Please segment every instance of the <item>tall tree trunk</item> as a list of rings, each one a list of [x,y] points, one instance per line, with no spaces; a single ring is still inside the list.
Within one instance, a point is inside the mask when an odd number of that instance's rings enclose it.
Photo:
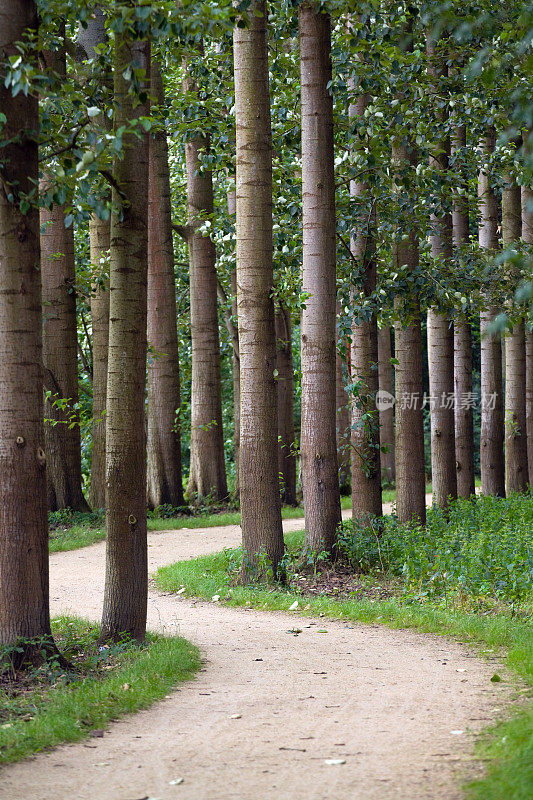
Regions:
[[[295,439],[294,414],[294,401],[292,343],[292,331],[290,310],[279,300],[275,319],[277,355],[276,363],[277,367],[278,444],[278,468],[281,487],[281,498],[283,503],[290,505],[296,505],[296,461],[294,445]]]
[[[116,186],[113,191],[113,202],[122,206],[120,215],[113,215],[111,225],[110,313],[106,429],[106,474],[107,480],[106,511],[107,533],[105,589],[101,636],[102,640],[119,640],[125,633],[140,641],[145,637],[147,604],[146,444],[145,413],[148,233],[148,135],[137,136],[129,134],[124,136],[125,156],[115,161],[114,174]],[[149,101],[137,102],[124,75],[129,64],[146,72],[139,89],[149,92],[150,46],[148,41],[134,40],[127,34],[117,34],[115,40],[114,84],[116,129],[134,118],[149,115]]]
[[[109,326],[109,282],[98,280],[93,283],[91,295],[92,346],[93,356],[93,407],[91,481],[90,497],[93,508],[100,509],[105,507],[105,454],[106,408]],[[101,272],[102,261],[107,262],[110,245],[110,223],[93,215],[89,223],[90,237],[90,255],[93,268],[97,275]]]
[[[455,441],[457,492],[458,496],[467,498],[475,493],[474,455],[474,433],[472,391],[472,341],[470,325],[467,319],[458,314],[454,322],[454,391]],[[469,243],[469,224],[468,201],[465,196],[455,194],[452,213],[453,235],[454,248],[459,249]],[[466,146],[466,127],[460,126],[455,130],[453,138],[453,153],[459,160],[459,169],[462,169],[462,152]]]
[[[365,218],[360,220],[351,240],[351,249],[360,283],[353,291],[352,300],[353,310],[351,360],[353,382],[358,384],[357,394],[352,398],[351,411],[352,475],[352,512],[355,519],[369,515],[382,516],[380,443],[379,413],[376,406],[376,395],[379,389],[378,360],[378,328],[375,313],[368,319],[357,322],[357,309],[359,296],[371,297],[376,287],[376,271],[375,238],[376,218],[375,205],[368,182],[360,181],[350,181],[350,193],[365,209]],[[350,105],[349,112],[350,117],[362,117],[369,102],[369,95],[362,94],[355,105]]]
[[[453,327],[447,314],[435,309],[429,309],[427,320],[429,383],[431,402],[430,410],[431,430],[431,453],[433,504],[441,508],[446,508],[450,500],[457,497],[456,457],[455,452],[454,389],[454,340]],[[432,257],[438,266],[439,261],[450,261],[453,257],[452,234],[452,217],[450,211],[439,214],[432,212],[430,241]],[[430,157],[430,165],[444,176],[449,172],[450,140],[446,138],[435,144],[436,153]],[[446,68],[437,64],[437,59],[443,56],[436,54],[433,42],[428,39],[428,71],[433,78],[438,92],[438,81],[446,74]],[[442,125],[444,121],[442,112],[437,112],[434,120]]]
[[[271,136],[267,38],[267,2],[254,0],[249,8],[251,24],[246,28],[234,27],[234,50],[236,129],[237,265],[238,330],[239,334],[241,403],[240,432],[241,436],[240,467],[241,522],[243,541],[243,579],[250,577],[261,565],[260,553],[269,560],[275,576],[284,550],[278,475],[277,448],[277,403],[275,375],[276,353],[274,312],[272,296],[273,284],[272,227],[272,140]]]
[[[91,310],[93,369],[92,381],[93,397],[92,451],[91,468],[90,501],[93,509],[101,509],[105,507],[105,419],[107,384],[109,324],[109,282],[106,276],[107,270],[102,268],[108,261],[110,242],[110,221],[102,219],[93,214],[89,223],[90,247],[90,257],[94,278],[92,282],[90,306]],[[79,25],[77,39],[78,55],[79,59],[92,59],[95,55],[95,47],[106,42],[105,16],[102,10],[96,7],[86,26]]]
[[[423,415],[422,340],[420,316],[420,304],[418,296],[413,293],[408,297],[396,299],[395,306],[399,318],[395,325],[395,395],[396,399],[395,416],[396,513],[401,522],[415,521],[425,525],[426,515],[425,492],[425,469]],[[396,232],[393,244],[393,262],[395,270],[407,264],[412,273],[418,265],[419,257],[418,237],[414,218],[407,217]],[[417,164],[417,154],[412,145],[393,142],[392,159],[400,187],[403,173],[415,171]]]
[[[167,138],[163,129],[150,138],[149,154],[148,237],[148,315],[147,322],[148,342],[156,354],[148,361],[147,489],[148,506],[152,508],[165,504],[180,506],[184,504],[182,480],[179,414],[180,406],[180,382],[175,288],[171,198]],[[158,106],[163,107],[165,101],[163,84],[159,64],[153,59],[151,67],[151,96]]]
[[[526,427],[526,366],[524,321],[520,320],[514,323],[511,331],[505,338],[505,485],[507,494],[514,491],[523,491],[527,488],[528,476]],[[505,183],[502,194],[502,243],[505,248],[519,241],[521,234],[521,199],[520,188],[509,175],[504,175]]]
[[[312,552],[332,552],[336,537],[336,530],[341,518],[335,427],[336,267],[334,162],[333,139],[333,107],[329,87],[332,73],[331,60],[331,25],[329,15],[320,12],[314,3],[306,2],[299,7],[302,140],[303,250],[302,289],[307,298],[301,322],[302,407],[301,440],[302,481],[306,526],[305,547]]]
[[[344,372],[349,366],[350,359],[349,342],[346,342],[345,350],[347,365],[340,352],[337,340],[336,357],[336,433],[339,483],[341,494],[345,494],[350,490],[351,458],[351,448],[350,403],[345,387],[345,379]],[[341,304],[337,300],[336,309],[337,319],[341,313]]]
[[[533,331],[527,330],[525,336],[526,360],[526,420],[528,475],[528,483],[533,487]],[[533,245],[533,213],[531,209],[533,205],[533,189],[529,186],[523,186],[521,197],[522,219],[522,239],[528,245]],[[529,132],[524,132],[524,148],[528,142]]]
[[[381,452],[381,464],[382,480],[388,485],[393,485],[395,481],[395,449],[394,426],[394,407],[392,402],[387,406],[383,406],[379,412],[380,430],[380,447],[387,450]],[[392,353],[391,342],[391,327],[384,324],[378,331],[378,372],[379,390],[391,397],[393,396],[393,368],[391,362]]]
[[[49,510],[69,508],[79,511],[90,510],[82,492],[81,451],[81,440],[78,414],[76,408],[78,401],[78,351],[75,282],[74,227],[65,228],[65,213],[62,206],[54,205],[51,210],[43,208],[40,215],[41,233],[41,257],[43,312],[43,353],[45,390],[50,393],[45,404],[45,449],[47,456],[47,489]],[[45,53],[47,67],[66,79],[65,50]],[[46,174],[42,183],[47,183]]]
[[[28,640],[50,635],[48,580],[48,535],[43,416],[42,326],[39,219],[35,189],[38,179],[38,154],[37,137],[39,125],[38,102],[34,95],[21,92],[14,98],[2,75],[0,81],[0,107],[6,118],[1,134],[4,141],[0,171],[0,352],[0,469],[1,491],[0,516],[0,645],[11,644],[21,637]],[[23,40],[29,30],[37,31],[38,21],[35,3],[28,0],[10,0],[0,5],[0,52],[4,58],[18,54],[14,44]],[[29,194],[33,204],[25,213],[21,212],[20,199]],[[13,200],[8,199],[6,187],[13,187]]]
[[[232,356],[233,398],[234,432],[234,447],[235,481],[234,496],[238,502],[240,495],[240,393],[240,369],[239,346],[238,328],[237,319],[237,286],[236,269],[231,270],[231,315],[236,324],[232,323],[232,328],[227,327],[233,340]],[[227,199],[228,215],[232,217],[236,216],[236,193],[234,188],[227,192]]]
[[[219,329],[218,324],[216,259],[215,247],[209,236],[204,236],[198,229],[202,224],[204,216],[213,214],[213,196],[212,173],[207,170],[201,171],[200,153],[209,151],[209,135],[186,141],[185,150],[187,181],[188,239],[190,270],[190,301],[192,352],[191,423],[191,448],[190,471],[187,489],[189,496],[209,497],[216,501],[226,499],[228,495],[224,455],[222,416]],[[186,91],[195,91],[194,84],[188,77],[183,84]]]
[[[480,447],[481,487],[483,495],[505,496],[504,447],[503,388],[502,377],[502,348],[500,334],[488,332],[498,310],[491,305],[491,297],[486,297],[487,307],[480,315],[481,359],[481,424]],[[498,202],[493,186],[489,167],[484,167],[480,172],[478,178],[479,232],[479,246],[489,254],[498,248]],[[484,153],[487,160],[492,156],[495,144],[495,131],[490,128],[482,143]]]

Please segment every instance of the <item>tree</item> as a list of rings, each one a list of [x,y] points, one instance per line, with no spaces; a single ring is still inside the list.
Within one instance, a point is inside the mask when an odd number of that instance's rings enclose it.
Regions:
[[[292,330],[290,310],[283,301],[278,300],[275,318],[276,340],[276,349],[278,425],[278,467],[282,502],[289,505],[297,505],[296,490],[296,466],[295,445],[293,368],[292,345]]]
[[[396,317],[394,329],[395,351],[395,415],[396,514],[401,522],[416,521],[424,525],[426,520],[423,409],[422,345],[420,297],[415,285],[411,282],[408,294],[397,294],[394,304]],[[418,165],[418,155],[412,133],[400,126],[393,131],[391,154],[393,181],[392,197],[397,221],[393,229],[392,253],[393,265],[395,272],[405,265],[411,280],[419,265],[419,235],[415,211],[417,199],[416,184],[416,173]],[[408,61],[413,50],[412,20],[409,20],[400,40],[399,55]],[[409,100],[406,88],[403,84],[397,91],[395,99],[406,105]]]
[[[526,429],[526,371],[524,318],[518,318],[513,321],[512,328],[505,338],[505,482],[506,492],[523,491],[527,488],[528,476]],[[504,175],[505,182],[502,194],[502,243],[505,248],[517,243],[521,235],[521,195],[520,188],[509,172]]]
[[[351,465],[351,445],[350,402],[345,386],[345,371],[350,372],[350,343],[346,341],[337,342],[336,353],[336,427],[339,482],[341,493],[349,492]],[[342,312],[340,302],[337,301],[336,311],[338,319]]]
[[[376,407],[376,395],[379,388],[378,363],[378,329],[375,311],[360,319],[354,314],[351,331],[352,335],[351,359],[352,379],[357,388],[351,404],[352,452],[352,509],[354,517],[382,516],[380,444],[379,413]],[[355,271],[352,306],[357,307],[359,297],[371,298],[376,288],[376,218],[375,203],[368,181],[356,180],[350,182],[350,193],[361,205],[357,229],[352,236],[351,250],[355,265]],[[350,116],[362,118],[371,98],[366,94],[361,94],[354,105],[350,106]]]
[[[213,213],[213,187],[211,171],[202,165],[202,156],[209,153],[210,141],[208,133],[202,132],[185,142],[185,152],[187,176],[187,220],[190,273],[190,300],[192,356],[191,420],[191,448],[190,471],[187,489],[189,496],[210,497],[215,500],[224,500],[228,495],[224,455],[221,395],[220,354],[217,299],[216,251],[212,239],[202,228],[203,224]],[[185,92],[197,95],[193,80],[188,76],[183,83]]]
[[[480,314],[481,360],[481,424],[480,447],[481,485],[482,493],[486,495],[505,496],[503,396],[502,371],[502,351],[500,334],[492,331],[491,327],[498,312],[492,303],[490,296],[486,296],[487,307]],[[478,180],[479,219],[478,226],[479,246],[490,256],[498,247],[498,203],[494,188],[494,179],[489,166],[485,165],[480,170]],[[486,160],[490,159],[494,151],[495,137],[495,129],[489,129],[482,143],[483,152]]]
[[[182,480],[179,414],[180,404],[180,380],[175,287],[171,197],[167,139],[165,130],[161,127],[151,136],[149,147],[148,246],[148,341],[153,353],[148,360],[147,486],[148,504],[151,509],[167,503],[175,507],[184,505]],[[165,105],[164,89],[159,65],[154,58],[151,65],[151,96],[160,109]]]
[[[387,484],[392,486],[395,482],[395,449],[394,426],[394,407],[392,403],[387,407],[382,408],[379,412],[382,480]],[[393,396],[393,368],[391,362],[392,353],[391,340],[391,327],[383,323],[378,332],[378,370],[379,390]]]
[[[284,550],[278,475],[277,436],[277,406],[275,374],[276,352],[273,299],[272,208],[272,153],[267,38],[267,8],[265,0],[254,0],[249,7],[249,27],[236,26],[234,33],[234,55],[236,130],[236,164],[237,286],[241,405],[240,428],[240,476],[241,522],[243,542],[243,577],[251,576],[258,569],[265,577],[270,567],[275,575]]]
[[[0,350],[0,469],[1,491],[0,516],[0,644],[11,644],[21,638],[29,641],[51,636],[49,612],[48,559],[48,534],[43,415],[42,323],[38,196],[38,140],[39,120],[37,96],[32,92],[26,94],[17,83],[16,73],[2,65],[0,69],[0,139],[2,144],[0,166]],[[36,4],[27,0],[10,0],[0,5],[0,52],[3,58],[18,55],[17,43],[39,29]],[[23,655],[32,659],[39,647],[38,642]],[[29,59],[35,69],[35,55],[30,49]]]
[[[458,312],[454,320],[454,393],[456,474],[458,496],[467,498],[475,493],[474,453],[474,431],[473,408],[469,400],[473,392],[472,373],[472,338],[469,320]],[[468,202],[465,196],[455,191],[453,198],[452,220],[454,248],[458,254],[469,243],[469,223]],[[462,167],[463,152],[466,147],[466,126],[457,126],[453,136],[453,155],[455,163]],[[463,181],[465,176],[461,175]]]
[[[302,139],[303,254],[302,289],[306,299],[301,321],[302,398],[301,449],[302,484],[306,522],[306,547],[310,552],[332,551],[336,536],[336,529],[341,517],[335,427],[336,274],[335,204],[333,133],[333,106],[329,88],[331,77],[331,25],[329,15],[321,12],[313,2],[304,2],[299,8]]]
[[[42,207],[40,215],[41,233],[41,258],[43,313],[43,342],[44,384],[47,395],[45,407],[45,450],[47,457],[47,482],[48,506],[51,511],[68,508],[78,511],[90,510],[82,492],[81,447],[78,408],[78,370],[77,355],[78,349],[76,312],[74,234],[72,223],[67,227],[65,209],[55,202],[51,208]],[[63,49],[44,53],[47,71],[66,81],[66,57]],[[48,179],[45,172],[42,189],[46,189]]]
[[[529,328],[525,334],[526,381],[526,433],[527,445],[528,479],[529,484],[533,487],[533,331]],[[521,195],[522,225],[522,239],[526,245],[533,246],[533,189],[527,184],[522,186]],[[524,147],[527,152],[527,133],[524,133]]]
[[[105,423],[107,383],[109,324],[109,284],[107,275],[110,243],[110,218],[101,218],[92,213],[89,224],[90,256],[94,278],[91,290],[90,306],[91,312],[92,344],[92,379],[93,399],[92,414],[93,418],[90,501],[93,508],[100,509],[105,507]],[[84,28],[81,24],[78,31],[77,43],[83,58],[90,60],[95,56],[95,49],[106,42],[105,15],[98,6]]]
[[[136,37],[133,23],[115,36],[114,86],[115,100],[115,129],[138,122],[138,136],[133,132],[124,133],[124,150],[114,164],[113,201],[121,210],[113,214],[111,224],[110,314],[106,430],[106,468],[107,480],[106,513],[107,535],[105,591],[101,633],[102,640],[119,640],[125,633],[140,641],[145,637],[147,602],[146,444],[145,415],[148,231],[148,137],[140,123],[149,113],[148,97],[150,62],[150,42]],[[137,85],[126,78],[130,75],[136,76]]]
[[[451,500],[457,497],[454,408],[447,398],[454,398],[454,345],[453,326],[448,315],[435,308],[428,310],[427,323],[429,383],[431,402],[430,414],[431,424],[431,452],[433,504],[445,509]],[[437,271],[453,258],[452,239],[452,217],[446,203],[438,199],[434,204],[431,216],[431,255]],[[438,134],[443,137],[435,143],[433,153],[430,157],[430,164],[439,180],[446,180],[449,169],[450,141],[448,136],[442,134],[445,120],[442,113],[436,109],[434,116]],[[428,38],[428,72],[432,76],[435,92],[439,91],[439,84],[446,75],[447,69],[438,62],[444,56],[437,50],[433,40]]]

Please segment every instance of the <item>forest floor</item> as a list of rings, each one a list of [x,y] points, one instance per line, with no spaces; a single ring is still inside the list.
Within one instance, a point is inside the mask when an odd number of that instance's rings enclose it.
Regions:
[[[481,764],[473,758],[473,734],[504,715],[512,693],[507,683],[491,683],[496,664],[477,657],[472,649],[439,636],[336,621],[299,618],[300,632],[296,636],[290,615],[224,607],[150,589],[149,624],[151,629],[184,637],[198,645],[205,660],[199,676],[150,709],[114,723],[102,738],[58,748],[0,771],[0,796],[5,800],[172,800],[357,800],[453,800],[460,798],[462,780],[479,775]],[[105,545],[100,542],[85,549],[51,554],[51,613],[70,613],[99,620],[103,595]],[[237,525],[215,528],[149,533],[149,564],[151,573],[162,565],[238,545],[241,533]],[[302,529],[304,520],[286,520],[284,530]],[[498,663],[498,673],[507,674]]]

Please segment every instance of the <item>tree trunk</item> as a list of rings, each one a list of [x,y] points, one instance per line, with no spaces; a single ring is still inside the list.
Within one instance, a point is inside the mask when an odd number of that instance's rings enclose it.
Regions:
[[[213,196],[212,173],[207,170],[201,171],[200,153],[209,151],[209,136],[205,135],[186,142],[185,151],[187,178],[187,195],[188,225],[191,230],[188,239],[190,270],[190,304],[192,351],[191,419],[191,447],[190,470],[187,492],[190,497],[208,497],[216,501],[226,499],[228,495],[225,465],[222,418],[219,329],[218,324],[216,258],[214,245],[209,236],[204,236],[199,229],[206,215],[213,214]],[[185,91],[195,91],[194,85],[188,77],[184,82]]]
[[[337,341],[336,354],[336,433],[339,483],[341,494],[347,494],[350,489],[351,457],[351,450],[350,441],[351,437],[350,414],[350,403],[345,387],[344,371],[348,368],[349,364],[345,365],[345,361],[339,350]],[[346,359],[349,363],[349,342],[345,344]],[[340,302],[336,303],[336,314],[338,318],[341,313]]]
[[[109,286],[107,265],[109,256],[110,238],[110,221],[101,219],[93,214],[89,223],[90,255],[93,276],[90,301],[92,334],[93,371],[92,378],[93,400],[92,446],[90,500],[93,509],[101,509],[105,507],[105,419],[107,384],[109,325]],[[105,16],[102,10],[96,7],[86,26],[79,25],[77,37],[78,59],[92,59],[95,55],[94,51],[97,46],[106,42]]]
[[[301,434],[302,483],[306,524],[305,545],[310,552],[333,551],[337,526],[341,519],[336,442],[335,385],[336,312],[336,277],[335,204],[332,97],[329,92],[331,77],[331,25],[329,15],[318,11],[314,4],[306,2],[299,7],[302,139],[303,252],[302,289],[307,296],[301,322],[302,411]]]
[[[232,355],[233,399],[234,433],[234,448],[235,482],[234,495],[237,502],[240,496],[240,480],[239,476],[240,470],[240,372],[239,343],[237,319],[237,285],[236,270],[232,268],[231,275],[231,316],[235,323],[231,322],[232,328],[227,327],[233,342]],[[234,188],[227,192],[227,198],[228,216],[236,217],[236,193]]]
[[[39,218],[35,189],[38,179],[38,151],[36,134],[39,126],[38,103],[36,95],[19,93],[14,97],[0,79],[0,106],[7,119],[2,129],[2,138],[10,143],[3,146],[0,173],[0,355],[0,472],[2,501],[0,505],[0,645],[11,645],[21,638],[51,637],[48,601],[48,535],[43,416],[42,328],[41,283],[39,239]],[[0,51],[5,58],[19,53],[13,45],[25,39],[28,30],[37,31],[38,20],[35,2],[10,0],[0,5]],[[21,197],[28,194],[32,197],[32,205],[24,214],[20,207]],[[13,201],[8,200],[6,189],[13,186]]]
[[[455,441],[454,396],[454,340],[453,327],[448,315],[436,309],[429,309],[427,320],[429,384],[430,392],[431,452],[433,504],[441,508],[446,508],[451,500],[457,498],[457,487]],[[431,255],[438,267],[440,261],[450,261],[453,257],[452,232],[452,217],[450,212],[439,213],[431,212]],[[436,153],[430,157],[430,166],[445,176],[449,170],[450,141],[446,138],[435,144]],[[446,73],[446,68],[436,64],[437,57],[432,42],[428,39],[428,72],[433,76],[438,92],[438,82]],[[443,113],[437,110],[434,121],[441,124],[445,122]]]
[[[41,235],[41,256],[43,315],[43,354],[45,390],[50,393],[45,404],[45,451],[47,455],[47,480],[48,508],[52,511],[70,507],[77,511],[88,511],[89,507],[82,492],[81,441],[78,413],[76,407],[78,400],[78,350],[75,283],[74,231],[72,225],[66,228],[64,208],[55,204],[51,210],[44,208],[40,212]],[[45,53],[47,67],[66,78],[65,50]],[[42,183],[46,185],[46,174]]]
[[[92,507],[97,510],[105,507],[105,463],[106,405],[108,357],[109,327],[109,286],[107,277],[102,283],[102,279],[93,282],[91,296],[92,341],[93,361],[93,406],[91,480],[90,496]],[[110,245],[110,223],[93,215],[89,223],[90,235],[90,254],[93,271],[100,277],[102,260],[107,262]]]
[[[528,482],[527,445],[526,432],[526,362],[524,321],[520,320],[514,323],[512,329],[505,339],[505,481],[506,493],[525,490]],[[506,174],[502,197],[502,242],[504,247],[517,243],[521,235],[521,200],[520,187]]]
[[[295,441],[294,412],[294,395],[293,380],[294,376],[292,352],[292,331],[290,311],[280,300],[275,318],[277,357],[276,361],[277,373],[278,438],[278,468],[282,503],[289,505],[297,505],[296,492],[296,461],[294,445]]]
[[[486,297],[487,307],[480,315],[481,361],[481,426],[480,447],[481,491],[485,495],[505,496],[503,403],[502,366],[502,348],[500,334],[486,333],[499,310],[491,306],[490,297]],[[479,245],[490,255],[498,246],[498,202],[493,188],[489,168],[485,167],[480,172],[478,178],[479,224]],[[485,156],[489,159],[495,149],[495,132],[490,128],[482,144]]]
[[[351,356],[352,382],[359,384],[351,405],[352,481],[352,510],[354,519],[382,515],[380,441],[379,414],[376,405],[376,395],[379,389],[378,360],[378,328],[375,313],[368,319],[357,321],[357,309],[360,296],[371,297],[376,287],[376,258],[375,249],[376,221],[375,204],[368,181],[350,181],[350,193],[365,210],[351,239],[351,251],[356,265],[355,272],[360,278],[360,285],[356,286],[352,294],[353,319]],[[349,117],[362,117],[369,102],[369,95],[362,94],[355,105],[350,105]]]
[[[528,482],[533,487],[533,331],[527,330],[525,336],[526,360],[526,421],[528,472]],[[523,186],[521,198],[522,218],[522,238],[526,245],[533,245],[533,214],[530,209],[533,205],[533,189],[529,186]],[[528,141],[529,132],[524,132],[524,147]]]
[[[106,429],[106,473],[107,483],[106,508],[107,536],[105,588],[101,635],[102,640],[119,640],[125,633],[140,641],[145,637],[147,602],[146,448],[145,419],[148,232],[148,135],[137,136],[129,134],[124,136],[125,156],[115,161],[114,176],[117,187],[113,191],[113,202],[122,206],[122,216],[112,215],[111,226],[110,313]],[[116,129],[129,120],[149,114],[149,103],[128,92],[130,85],[123,75],[130,64],[146,72],[140,89],[149,92],[150,45],[147,41],[133,40],[126,34],[117,34],[115,40],[114,80]]]
[[[457,492],[458,496],[467,498],[475,493],[474,455],[474,442],[472,364],[472,339],[469,321],[457,314],[454,324],[454,388],[455,444]],[[465,196],[455,194],[452,215],[454,248],[459,249],[469,243],[469,225],[468,202]],[[461,152],[466,146],[466,128],[462,126],[455,130],[453,138],[453,152],[460,159],[459,168],[462,169],[462,157]]]
[[[383,405],[379,412],[380,430],[380,448],[386,448],[386,452],[381,451],[381,465],[382,479],[385,484],[391,486],[395,484],[395,450],[394,427],[394,407],[392,403],[387,406]],[[388,396],[393,397],[393,368],[391,362],[392,355],[391,340],[391,327],[384,324],[378,331],[378,372],[379,390]]]
[[[148,360],[147,490],[148,507],[153,508],[166,503],[175,507],[184,505],[182,480],[179,414],[180,408],[180,382],[175,288],[171,198],[167,140],[165,130],[159,130],[150,138],[149,151],[148,246],[148,312],[147,327],[148,343],[155,352]],[[153,59],[151,67],[151,96],[158,106],[163,107],[165,101],[163,84],[159,64]]]
[[[284,551],[277,459],[277,401],[275,376],[276,350],[273,300],[272,209],[272,141],[271,137],[267,37],[267,2],[254,0],[249,8],[251,25],[246,28],[234,27],[234,56],[236,124],[237,270],[238,323],[240,358],[241,417],[240,477],[241,521],[243,541],[243,579],[253,576],[257,569],[266,578],[269,572],[262,562],[265,557],[275,576]]]
[[[395,413],[396,513],[400,522],[416,521],[423,525],[426,519],[424,438],[423,419],[422,340],[420,317],[420,305],[418,296],[411,292],[410,297],[396,298],[395,307],[400,318],[395,324],[395,396],[396,400]],[[403,265],[407,264],[411,272],[417,268],[419,259],[418,238],[414,218],[405,218],[401,227],[396,231],[393,246],[393,263],[396,270]],[[411,144],[408,148],[404,143],[394,142],[392,150],[392,157],[400,188],[402,173],[408,170],[413,173],[417,165],[417,155]]]

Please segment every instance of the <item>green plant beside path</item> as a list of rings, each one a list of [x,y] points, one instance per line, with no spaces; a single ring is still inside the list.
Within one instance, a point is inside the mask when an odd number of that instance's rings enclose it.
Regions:
[[[58,664],[48,663],[16,680],[5,673],[0,684],[0,763],[12,762],[62,743],[78,741],[106,727],[111,720],[149,706],[162,698],[179,683],[192,677],[201,664],[197,648],[181,638],[150,634],[143,646],[127,642],[107,647],[98,645],[99,626],[77,618],[60,617],[53,622],[54,637],[62,653],[72,665],[72,670],[66,670]]]

